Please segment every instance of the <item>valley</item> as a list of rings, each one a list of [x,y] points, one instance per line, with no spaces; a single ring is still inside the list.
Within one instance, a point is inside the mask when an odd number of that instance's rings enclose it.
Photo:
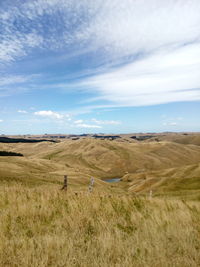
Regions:
[[[34,142],[0,143],[0,151],[8,151],[14,153],[21,153],[24,157],[12,157],[6,156],[0,157],[0,180],[5,183],[11,181],[20,182],[29,185],[54,184],[59,186],[63,180],[63,175],[68,175],[70,187],[86,191],[90,177],[95,177],[95,186],[109,190],[115,191],[116,188],[121,191],[127,194],[147,194],[151,189],[155,195],[171,195],[183,197],[199,198],[200,186],[199,182],[200,174],[200,147],[198,144],[200,134],[190,134],[184,135],[180,134],[167,134],[165,138],[160,134],[162,141],[146,139],[142,141],[137,141],[127,136],[122,136],[116,140],[110,140],[86,137],[75,140],[70,139],[64,140],[45,141]],[[120,182],[110,185],[103,180],[111,178],[121,178]]]

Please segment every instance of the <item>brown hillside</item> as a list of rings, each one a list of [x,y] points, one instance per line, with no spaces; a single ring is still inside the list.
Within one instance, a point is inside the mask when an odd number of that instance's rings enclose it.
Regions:
[[[114,177],[126,177],[125,181],[112,186],[121,188],[133,192],[140,192],[144,193],[153,188],[157,193],[161,193],[171,191],[183,191],[184,188],[192,186],[194,190],[198,189],[199,179],[200,146],[194,145],[186,145],[168,141],[156,142],[138,142],[130,143],[127,141],[123,142],[104,140],[97,140],[90,138],[85,139],[73,140],[67,140],[62,142],[52,143],[48,142],[28,144],[24,143],[14,144],[0,144],[0,150],[17,152],[23,154],[24,158],[14,157],[0,157],[0,180],[19,180],[25,182],[38,184],[47,182],[61,184],[64,174],[68,174],[72,185],[77,186],[88,185],[89,178],[93,176],[100,179],[104,179]],[[98,181],[103,186],[107,186],[104,182]],[[127,177],[126,173],[129,173]]]
[[[123,177],[123,181],[126,185],[129,191],[137,193],[141,192],[145,193],[151,190],[157,195],[161,194],[170,195],[181,195],[183,196],[187,194],[194,195],[200,199],[200,163],[198,164],[194,164],[176,168],[171,168],[162,170],[154,171],[141,172],[141,173],[128,174]]]

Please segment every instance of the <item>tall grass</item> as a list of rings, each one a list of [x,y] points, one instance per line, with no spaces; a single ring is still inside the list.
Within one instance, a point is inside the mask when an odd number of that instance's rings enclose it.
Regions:
[[[18,266],[23,267],[50,266],[54,267],[69,266],[121,266],[125,267],[136,266],[162,266],[179,266],[184,267],[200,265],[200,206],[199,202],[175,200],[137,198],[129,196],[105,195],[97,193],[88,194],[87,192],[76,195],[72,192],[59,191],[56,185],[43,186],[35,188],[28,188],[17,184],[9,187],[5,185],[0,187],[0,266]]]

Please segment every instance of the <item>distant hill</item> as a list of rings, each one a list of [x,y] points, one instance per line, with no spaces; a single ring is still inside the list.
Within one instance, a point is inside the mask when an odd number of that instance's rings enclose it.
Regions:
[[[150,142],[155,141],[159,142],[163,141],[167,141],[172,142],[183,144],[189,144],[200,145],[200,134],[198,133],[171,133],[165,134],[161,133],[163,134],[144,135],[129,136],[132,138],[138,141]]]
[[[142,142],[134,143],[102,140],[87,138],[88,139],[68,140],[58,143],[53,143],[47,142],[27,144],[23,143],[13,144],[0,144],[0,150],[7,150],[24,154],[26,157],[38,159],[46,159],[56,163],[64,164],[71,168],[85,172],[102,178],[105,177],[122,177],[126,172],[133,173],[142,170],[159,170],[163,169],[183,166],[192,164],[199,163],[200,159],[200,147],[193,145],[185,145],[172,142],[162,141],[164,142]]]
[[[185,133],[183,134],[173,134],[160,137],[159,140],[165,140],[178,143],[183,144],[191,144],[200,146],[200,134],[189,134]]]

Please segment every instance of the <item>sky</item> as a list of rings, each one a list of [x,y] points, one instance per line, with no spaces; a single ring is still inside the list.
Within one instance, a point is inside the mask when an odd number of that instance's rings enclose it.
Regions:
[[[129,133],[133,132],[200,131],[200,0],[192,0],[94,0],[0,0],[0,134],[33,134],[56,133],[70,134],[93,133]]]

